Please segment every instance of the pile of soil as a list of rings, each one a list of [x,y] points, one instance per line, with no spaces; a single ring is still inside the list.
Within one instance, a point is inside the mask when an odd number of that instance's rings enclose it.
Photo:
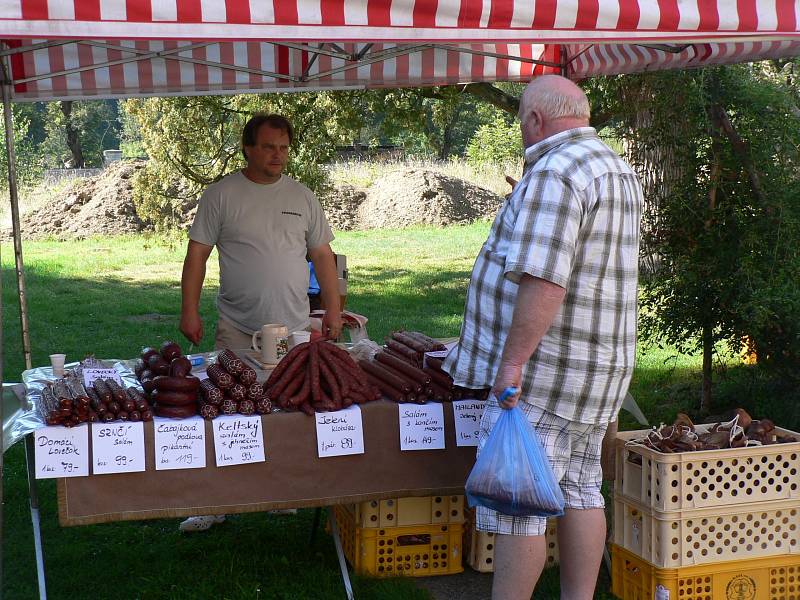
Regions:
[[[368,191],[366,199],[359,207],[358,224],[360,229],[387,228],[399,228],[419,224],[427,224],[440,226],[469,223],[479,219],[492,218],[503,201],[501,197],[488,190],[465,181],[430,170],[400,169],[389,173],[382,179],[374,183]]]
[[[321,198],[321,203],[332,228],[338,231],[381,228],[397,228],[419,224],[443,226],[493,217],[504,199],[490,191],[462,180],[429,170],[399,169],[389,173],[366,190],[347,185],[339,186]],[[96,177],[74,180],[65,192],[54,195],[39,208],[23,215],[20,221],[23,239],[80,239],[93,236],[109,236],[142,232],[151,228],[138,214],[133,201],[132,176],[145,165],[145,161],[119,161],[111,165]],[[191,223],[197,207],[186,206],[187,228]],[[9,228],[2,232],[5,239],[10,238],[11,232]]]
[[[344,184],[331,190],[320,199],[320,203],[331,227],[335,231],[345,231],[359,229],[358,210],[367,197],[367,190]]]
[[[54,238],[59,239],[81,239],[93,236],[110,236],[142,232],[148,227],[138,215],[133,202],[132,176],[145,165],[145,161],[119,161],[112,164],[96,177],[74,180],[65,192],[51,199],[39,208],[23,215],[21,219],[21,232],[24,239]],[[11,237],[10,228],[3,233],[5,238]]]

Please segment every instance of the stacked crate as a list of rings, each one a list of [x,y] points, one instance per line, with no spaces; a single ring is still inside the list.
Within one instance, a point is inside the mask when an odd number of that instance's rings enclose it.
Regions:
[[[743,448],[666,454],[641,446],[626,446],[626,441],[644,437],[649,431],[622,432],[617,436],[612,557],[612,592],[625,600],[647,598],[693,600],[714,600],[728,598],[800,599],[800,478],[800,442]],[[776,433],[800,438],[800,434],[778,429]]]
[[[444,575],[462,572],[463,546],[464,499],[462,495],[449,496],[407,497],[335,506],[333,510],[340,532],[340,537],[345,555],[357,574],[379,577]]]
[[[479,572],[494,572],[494,555],[495,533],[478,531],[475,527],[474,520],[474,510],[467,508],[466,513],[464,544],[466,562],[473,569]],[[545,568],[557,565],[559,560],[557,537],[557,518],[547,520],[546,536],[546,555]]]

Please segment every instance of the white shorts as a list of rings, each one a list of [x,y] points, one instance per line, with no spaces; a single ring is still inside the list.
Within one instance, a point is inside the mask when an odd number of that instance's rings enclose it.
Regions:
[[[565,499],[565,507],[572,509],[604,508],[605,502],[600,490],[602,482],[601,455],[602,444],[607,424],[595,425],[572,422],[521,400],[518,405],[535,429],[548,457]],[[546,530],[546,517],[512,517],[479,505],[476,509],[476,528],[481,531],[503,534],[535,536],[544,534]],[[503,409],[494,400],[490,399],[481,419],[478,450],[479,454]]]

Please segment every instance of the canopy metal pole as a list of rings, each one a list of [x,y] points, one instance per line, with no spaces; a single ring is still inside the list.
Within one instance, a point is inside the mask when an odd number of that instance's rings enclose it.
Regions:
[[[23,349],[25,368],[29,369],[32,367],[28,312],[21,239],[15,153],[13,138],[13,123],[10,98],[10,70],[5,59],[3,63],[4,76],[2,86],[2,98],[4,110],[4,116],[6,147],[8,162],[8,175],[15,257],[21,324]]]
[[[3,105],[6,147],[8,163],[8,175],[18,290],[24,359],[26,370],[32,367],[27,304],[25,286],[19,214],[16,160],[13,133],[13,123],[11,101],[11,72],[6,58],[2,60],[3,80],[0,84]],[[45,574],[40,525],[38,495],[35,474],[33,434],[27,434],[25,442],[30,506],[35,548],[39,594],[40,599],[46,599]]]

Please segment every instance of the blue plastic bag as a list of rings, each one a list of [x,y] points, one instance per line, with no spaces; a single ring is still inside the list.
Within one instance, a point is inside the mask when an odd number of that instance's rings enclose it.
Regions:
[[[466,482],[466,494],[470,506],[482,505],[506,515],[550,517],[563,515],[565,500],[548,460],[546,453],[534,429],[518,407],[503,410],[488,438]]]

